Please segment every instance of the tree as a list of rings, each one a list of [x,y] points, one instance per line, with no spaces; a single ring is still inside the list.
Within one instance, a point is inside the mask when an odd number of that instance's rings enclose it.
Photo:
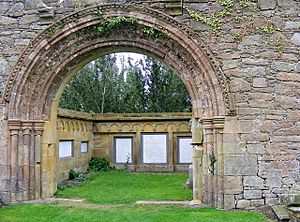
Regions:
[[[97,59],[84,67],[70,82],[66,87],[61,98],[59,107],[93,113],[105,113],[109,112],[118,113],[132,113],[155,112],[172,112],[191,111],[191,101],[188,93],[183,83],[177,74],[172,70],[159,61],[146,56],[140,61],[133,63],[133,60],[129,56],[126,63],[124,56],[121,60],[120,71],[116,63],[116,56],[112,54]]]

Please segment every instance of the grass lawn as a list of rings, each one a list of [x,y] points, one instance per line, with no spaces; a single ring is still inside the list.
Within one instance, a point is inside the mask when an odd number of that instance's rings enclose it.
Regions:
[[[104,172],[88,183],[72,188],[57,192],[56,197],[73,198],[81,198],[91,203],[98,204],[123,204],[134,203],[139,200],[187,200],[192,198],[192,189],[184,189],[184,184],[189,175],[185,174],[173,174],[151,173],[128,173],[121,171]]]
[[[195,209],[171,206],[137,206],[131,205],[120,207],[113,207],[110,209],[90,209],[75,207],[67,207],[55,205],[22,205],[18,206],[13,206],[6,208],[0,210],[0,221],[3,222],[82,222],[86,221],[91,222],[141,222],[139,221],[148,222],[228,222],[266,222],[267,220],[260,214],[249,212],[230,212],[207,208]]]
[[[133,173],[129,174],[124,172],[105,172],[85,184],[58,192],[57,196],[62,197],[85,198],[89,203],[98,204],[96,208],[87,207],[87,205],[77,206],[69,206],[50,204],[24,204],[0,208],[0,222],[104,222],[171,222],[194,222],[198,221],[205,222],[266,222],[267,220],[262,214],[251,212],[238,212],[218,210],[209,208],[194,209],[176,206],[149,205],[143,206],[133,204],[138,200],[186,200],[191,198],[191,190],[184,189],[183,185],[187,177],[187,174],[165,174]]]

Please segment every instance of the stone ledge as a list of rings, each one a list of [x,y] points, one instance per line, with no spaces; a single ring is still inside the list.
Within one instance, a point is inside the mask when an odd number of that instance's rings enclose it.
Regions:
[[[289,214],[288,216],[288,211],[286,209],[284,205],[276,205],[272,206],[272,208],[277,217],[278,217],[279,221],[290,221]]]

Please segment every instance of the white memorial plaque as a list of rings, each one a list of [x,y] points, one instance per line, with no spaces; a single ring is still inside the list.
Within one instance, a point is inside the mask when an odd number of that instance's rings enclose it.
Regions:
[[[88,151],[88,141],[85,141],[81,142],[81,153],[87,153]]]
[[[167,135],[165,134],[145,134],[143,135],[142,136],[143,158],[143,163],[167,163]]]
[[[59,158],[70,157],[72,157],[73,141],[59,141]]]
[[[192,139],[190,136],[189,138],[185,137],[180,138],[179,136],[178,141],[178,147],[179,151],[178,156],[179,154],[179,163],[192,163],[192,147],[191,142],[192,144]]]
[[[126,163],[128,158],[129,163],[133,162],[132,161],[132,138],[122,138],[118,137],[120,138],[115,138],[115,153],[116,163]]]

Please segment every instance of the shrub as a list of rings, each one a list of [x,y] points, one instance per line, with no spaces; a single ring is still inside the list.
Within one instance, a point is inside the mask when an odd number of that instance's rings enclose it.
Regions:
[[[89,163],[89,171],[106,171],[112,169],[114,168],[110,166],[109,162],[106,158],[92,157]]]
[[[69,180],[72,180],[78,177],[79,177],[79,173],[77,172],[72,169],[69,171]]]

